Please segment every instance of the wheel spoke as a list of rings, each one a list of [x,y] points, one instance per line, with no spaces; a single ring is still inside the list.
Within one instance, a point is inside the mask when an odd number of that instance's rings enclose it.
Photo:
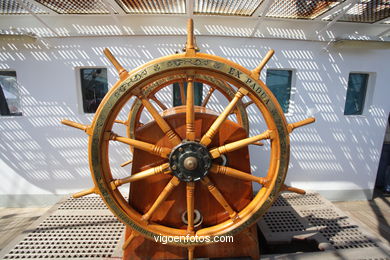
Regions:
[[[216,89],[212,87],[211,86],[208,92],[201,105],[202,107],[206,107],[207,104],[213,93]]]
[[[164,188],[163,190],[157,198],[156,200],[148,211],[142,216],[142,220],[146,222],[148,222],[152,215],[158,208],[166,199],[169,195],[180,182],[180,181],[175,175]]]
[[[202,144],[206,146],[210,144],[212,140],[212,139],[219,129],[222,124],[226,119],[234,108],[236,104],[242,97],[248,93],[248,90],[244,89],[245,88],[240,88],[235,95],[235,96],[224,110],[217,118],[209,129],[206,133],[202,138],[200,142]]]
[[[156,102],[159,107],[163,110],[167,110],[167,108],[160,100],[159,101],[155,95],[152,95],[150,98],[155,102]]]
[[[315,118],[314,117],[310,117],[304,120],[293,123],[288,124],[287,129],[288,127],[288,132],[291,133],[294,129],[310,124],[315,122]]]
[[[151,176],[164,173],[165,170],[169,168],[169,163],[165,163],[158,166],[142,171],[132,175],[125,178],[114,180],[110,183],[112,189],[115,190],[117,187],[122,185],[128,183],[136,181],[141,180],[150,176]]]
[[[254,103],[254,101],[252,100],[249,101],[243,104],[246,109],[249,105],[250,105]]]
[[[264,143],[260,142],[255,142],[250,145],[263,146],[264,146]]]
[[[129,160],[125,162],[120,165],[122,167],[124,167],[132,163],[132,159]]]
[[[62,124],[75,128],[82,130],[89,135],[93,134],[91,132],[91,127],[90,125],[86,125],[82,124],[69,120],[68,120],[65,119],[61,121]]]
[[[123,67],[117,60],[109,50],[108,48],[105,48],[103,52],[112,64],[113,64],[117,71],[120,77],[120,79],[124,80],[128,75],[128,73]]]
[[[215,164],[214,163],[210,169],[210,172],[217,174],[225,175],[238,179],[246,181],[253,181],[259,183],[263,185],[267,182],[267,179],[262,177],[258,177],[242,171],[232,168],[220,165]]]
[[[194,256],[194,251],[195,247],[189,247],[187,248],[188,252],[188,260],[193,260]]]
[[[110,138],[110,140],[121,142],[135,147],[135,148],[151,153],[159,156],[163,158],[167,158],[171,151],[171,149],[169,148],[158,146],[145,142],[125,137],[119,136],[115,133],[111,133]]]
[[[284,191],[288,191],[303,195],[307,194],[306,193],[306,191],[295,187],[293,187],[283,184],[282,189],[280,190]]]
[[[243,104],[244,108],[246,108],[250,105],[254,103],[252,100],[250,101],[249,101]],[[234,114],[238,111],[236,110],[234,110],[230,112],[230,114]]]
[[[128,246],[129,246],[132,241],[138,234],[136,234],[134,230],[131,230],[131,234],[130,235],[124,243],[122,247],[122,250],[126,250]]]
[[[72,195],[73,198],[79,198],[87,195],[94,194],[98,194],[98,189],[95,187],[92,188],[78,192]]]
[[[194,201],[195,183],[193,182],[188,182],[186,188],[187,208],[187,223],[188,221],[187,232],[190,234],[192,234],[194,230]]]
[[[165,135],[166,134],[170,142],[175,146],[181,143],[181,139],[180,138],[169,125],[158,112],[155,108],[150,102],[149,100],[144,97],[138,97],[142,100],[141,101],[144,106],[150,113]]]
[[[194,89],[193,78],[194,77],[190,76],[187,81],[187,89],[186,110],[186,139],[191,141],[195,140],[195,127],[194,122],[195,118],[194,105]]]
[[[237,212],[232,209],[232,208],[221,193],[207,176],[201,180],[202,184],[203,184],[207,187],[209,191],[220,204],[228,213],[231,219],[235,221],[238,217],[238,216]]]
[[[180,91],[181,101],[182,105],[185,105],[186,104],[185,91],[184,85],[182,81],[180,81],[179,84]]]
[[[114,120],[115,123],[122,124],[127,126],[128,124],[128,122],[126,121],[118,120]]]
[[[273,56],[274,52],[274,50],[270,49],[272,50],[269,50],[263,59],[260,63],[252,72],[255,76],[257,78],[261,77],[260,76],[260,73],[261,71],[271,58]]]
[[[213,158],[218,158],[222,154],[224,154],[244,147],[250,144],[266,139],[271,139],[273,138],[273,134],[274,132],[270,130],[266,130],[266,131],[259,135],[247,138],[227,144],[211,150],[210,153],[211,154]]]

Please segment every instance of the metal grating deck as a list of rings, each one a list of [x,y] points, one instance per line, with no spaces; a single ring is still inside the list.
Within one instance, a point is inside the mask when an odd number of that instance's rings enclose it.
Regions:
[[[77,199],[69,198],[65,199],[52,208],[48,213],[40,218],[29,228],[25,232],[24,237],[19,237],[0,253],[0,259],[56,259],[60,258],[65,259],[112,259],[116,256],[120,255],[120,248],[124,231],[124,225],[117,220],[107,208],[100,197],[96,196],[90,196]]]
[[[373,237],[364,227],[359,227],[356,222],[317,193],[310,192],[305,195],[301,195],[292,193],[284,193],[278,198],[270,209],[259,222],[258,224],[266,240],[268,245],[275,245],[290,244],[295,240],[303,241],[301,240],[313,241],[317,244],[317,248],[322,252],[296,254],[277,257],[270,257],[268,256],[264,259],[311,259],[311,257],[322,257],[327,260],[336,259],[358,259],[362,260],[375,259],[390,259],[390,248],[384,243],[377,238]]]
[[[269,245],[276,244],[287,244],[294,240],[310,240],[316,242],[321,252],[301,253],[282,255],[264,255],[261,259],[312,259],[317,258],[329,260],[336,259],[359,259],[363,260],[374,259],[390,259],[390,248],[378,239],[371,236],[365,229],[360,227],[350,218],[328,201],[316,193],[309,193],[304,196],[290,193],[286,193],[281,195],[270,209],[258,223]],[[25,231],[23,235],[19,236],[0,252],[0,259],[120,259],[123,240],[124,226],[109,211],[99,196],[89,196],[77,199],[67,198],[57,204]]]

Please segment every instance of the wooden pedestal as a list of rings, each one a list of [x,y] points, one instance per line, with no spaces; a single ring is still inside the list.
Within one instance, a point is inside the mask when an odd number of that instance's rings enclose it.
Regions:
[[[256,228],[252,227],[235,236],[233,243],[219,243],[196,247],[194,253],[194,257],[239,257],[248,256],[254,259],[259,259],[259,251]],[[124,259],[188,259],[187,248],[164,245],[138,236],[130,244],[124,252]],[[186,210],[186,194],[185,183],[181,182],[153,214],[151,221],[167,226],[182,229],[187,229],[181,217]],[[139,212],[147,212],[170,179],[171,175],[155,175],[130,184],[129,203]],[[252,199],[253,194],[251,182],[236,179],[229,176],[207,174],[234,210],[239,213]],[[229,215],[210,193],[207,188],[199,182],[195,182],[195,209],[199,210],[204,220],[198,229],[218,224],[229,219]],[[236,123],[226,120],[208,147],[216,147],[248,137],[246,131]],[[173,147],[154,121],[137,129],[135,139],[165,147]],[[165,163],[164,159],[134,148],[132,174]],[[226,154],[228,166],[246,172],[250,172],[250,165],[248,148],[246,147]],[[181,138],[185,137],[186,126],[185,115],[179,107],[172,113],[168,113],[164,118]],[[198,111],[195,117],[196,140],[200,139],[213,123],[217,115]],[[130,236],[131,230],[126,229],[126,237]]]

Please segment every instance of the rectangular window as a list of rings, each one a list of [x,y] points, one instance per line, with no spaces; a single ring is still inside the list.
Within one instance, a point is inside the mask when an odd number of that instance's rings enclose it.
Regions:
[[[0,115],[5,116],[21,116],[22,114],[20,107],[20,97],[19,90],[16,78],[16,71],[0,71]]]
[[[105,95],[108,91],[107,68],[80,68],[81,89],[82,93],[83,109],[85,113],[95,113],[100,103]]]
[[[194,104],[197,106],[201,106],[202,101],[203,85],[202,83],[198,82],[194,82]],[[173,86],[173,106],[178,106],[183,105],[181,98],[180,88],[180,84],[178,83],[174,83]],[[187,82],[184,82],[184,97],[186,97],[187,87]]]
[[[292,76],[292,71],[290,70],[280,70],[268,69],[267,71],[266,80],[266,84],[271,91],[272,91],[282,108],[284,113],[288,113],[291,92]]]
[[[349,73],[348,86],[344,111],[344,115],[362,115],[364,107],[365,99],[367,90],[367,86],[369,74],[359,73]]]

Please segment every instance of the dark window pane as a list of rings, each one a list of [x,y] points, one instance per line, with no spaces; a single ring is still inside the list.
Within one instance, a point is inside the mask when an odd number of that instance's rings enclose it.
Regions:
[[[18,116],[22,115],[20,108],[20,99],[19,90],[16,78],[16,71],[0,71],[0,115],[7,116]]]
[[[272,91],[282,108],[284,113],[288,112],[290,98],[291,88],[292,71],[288,70],[274,70],[268,69],[267,71],[266,80],[266,84],[271,91]]]
[[[107,68],[84,68],[80,69],[80,73],[82,93],[83,105],[83,109],[85,113],[92,113],[96,112],[97,108],[108,90],[107,72]]]
[[[349,75],[348,86],[344,111],[344,115],[361,115],[363,112],[364,105],[367,87],[368,78],[369,74],[351,73]]]
[[[202,102],[203,84],[199,82],[194,82],[194,104],[198,106],[200,106]],[[174,83],[173,86],[173,106],[178,106],[182,105],[181,95],[180,91],[180,87],[179,83]],[[185,92],[184,96],[186,97],[187,86],[187,82],[184,82],[184,92]]]

